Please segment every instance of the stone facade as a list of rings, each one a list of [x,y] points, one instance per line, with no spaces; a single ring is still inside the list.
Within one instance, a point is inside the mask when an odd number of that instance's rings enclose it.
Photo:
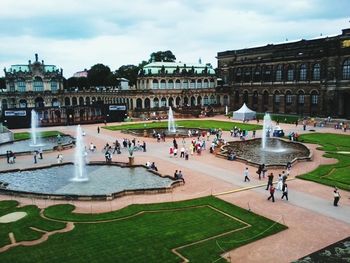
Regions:
[[[221,86],[227,88],[230,93],[230,105],[233,110],[240,108],[244,102],[251,108],[260,112],[267,112],[294,114],[305,116],[329,116],[350,118],[350,29],[343,29],[342,34],[332,37],[326,37],[310,40],[304,40],[282,44],[271,44],[259,47],[221,52],[218,53],[218,74],[222,79]]]

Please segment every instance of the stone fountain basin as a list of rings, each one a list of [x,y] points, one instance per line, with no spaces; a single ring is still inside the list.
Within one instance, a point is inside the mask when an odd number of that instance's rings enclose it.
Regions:
[[[6,151],[10,150],[16,154],[26,154],[30,153],[34,150],[38,150],[40,148],[44,151],[49,151],[54,149],[58,145],[56,136],[54,136],[50,137],[40,138],[40,146],[31,146],[32,142],[31,139],[21,140],[8,143],[0,144],[0,157],[2,154],[2,156],[6,155]],[[60,139],[61,143],[62,146],[65,147],[72,146],[75,139],[71,136],[67,135],[62,135]]]
[[[102,162],[94,162],[86,166],[89,180],[85,182],[77,182],[72,180],[75,166],[71,163],[59,165],[53,165],[44,167],[0,172],[0,181],[8,183],[6,189],[2,188],[0,191],[9,194],[29,197],[50,198],[55,199],[104,200],[129,194],[168,192],[175,186],[182,184],[182,182],[174,181],[171,177],[167,176],[162,177],[159,173],[147,169],[143,166],[137,165],[128,168],[126,163],[114,163],[107,165]]]
[[[312,157],[311,151],[303,144],[298,142],[294,142],[288,141],[278,138],[267,138],[266,150],[263,150],[261,146],[261,139],[259,138],[254,139],[243,141],[235,141],[229,142],[221,148],[220,156],[226,158],[230,149],[236,154],[237,160],[245,162],[251,165],[256,166],[263,163],[267,166],[272,167],[284,167],[289,162],[294,163],[298,161],[310,161]]]
[[[135,136],[142,137],[152,137],[153,133],[153,131],[155,131],[161,134],[161,133],[165,132],[166,135],[170,137],[188,137],[188,130],[192,130],[192,136],[197,136],[199,135],[195,133],[197,130],[200,135],[203,130],[207,131],[207,129],[191,128],[192,129],[181,127],[177,127],[175,132],[169,132],[167,128],[159,129],[152,128],[136,129],[132,129],[122,130],[122,132],[135,135]]]

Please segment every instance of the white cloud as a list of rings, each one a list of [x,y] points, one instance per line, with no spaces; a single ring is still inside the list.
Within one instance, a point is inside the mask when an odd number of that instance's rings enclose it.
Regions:
[[[157,0],[151,1],[143,0],[125,1],[101,0],[77,1],[63,0],[59,1],[35,0],[3,0],[0,13],[0,67],[8,67],[12,64],[26,63],[28,59],[33,59],[35,53],[39,53],[40,59],[44,59],[46,63],[54,64],[64,69],[65,76],[69,77],[76,71],[88,68],[97,63],[103,63],[110,66],[113,71],[123,64],[135,64],[148,59],[150,53],[160,50],[172,50],[178,59],[185,62],[196,62],[200,56],[203,62],[209,62],[215,66],[217,52],[233,49],[238,49],[271,43],[282,42],[287,38],[290,40],[315,37],[320,35],[339,34],[341,29],[349,26],[346,11],[350,5],[347,1],[296,0],[287,2],[274,0],[263,1],[259,0],[248,1],[244,0],[195,0],[191,1],[181,0]]]

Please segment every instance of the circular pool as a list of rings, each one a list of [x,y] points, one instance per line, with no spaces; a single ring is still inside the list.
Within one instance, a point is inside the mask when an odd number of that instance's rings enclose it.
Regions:
[[[268,166],[285,166],[289,162],[293,163],[297,160],[311,160],[310,151],[305,145],[297,142],[291,142],[276,138],[268,138],[267,140],[265,149],[262,148],[261,143],[261,138],[255,139],[243,141],[235,141],[229,142],[223,146],[221,154],[228,158],[229,151],[233,151],[233,152],[237,157],[237,159],[241,159],[246,161],[252,164],[264,164]]]

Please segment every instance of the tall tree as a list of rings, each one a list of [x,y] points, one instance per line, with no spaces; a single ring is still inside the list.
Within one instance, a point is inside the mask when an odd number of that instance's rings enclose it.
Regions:
[[[136,84],[137,80],[138,72],[140,68],[138,66],[132,65],[122,65],[115,73],[118,78],[124,78],[129,80],[129,85],[132,86]]]
[[[93,66],[92,66],[88,72],[88,80],[90,85],[93,86],[107,86],[109,83],[109,78],[112,73],[109,67],[102,64],[97,64]]]
[[[149,63],[153,62],[175,62],[176,60],[176,58],[174,54],[169,50],[165,51],[161,51],[153,52],[150,56]]]

